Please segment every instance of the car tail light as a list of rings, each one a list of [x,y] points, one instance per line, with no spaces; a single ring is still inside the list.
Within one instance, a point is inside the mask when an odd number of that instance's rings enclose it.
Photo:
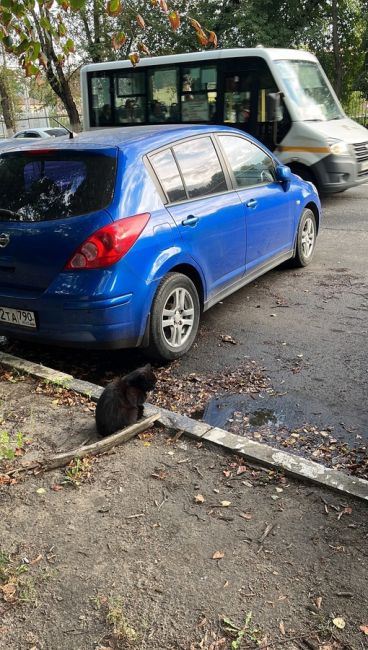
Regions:
[[[65,270],[91,269],[107,267],[113,265],[123,257],[133,245],[138,238],[145,227],[150,217],[150,213],[144,213],[135,216],[124,218],[101,228],[88,237],[78,248],[73,254],[65,266]]]

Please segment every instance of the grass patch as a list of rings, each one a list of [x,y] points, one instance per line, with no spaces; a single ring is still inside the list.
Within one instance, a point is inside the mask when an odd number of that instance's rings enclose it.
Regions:
[[[103,612],[106,623],[110,626],[111,630],[103,642],[111,641],[116,649],[124,648],[135,645],[138,639],[138,634],[131,624],[128,620],[125,613],[122,599],[118,597],[98,595],[95,601],[96,607]]]
[[[27,575],[29,568],[26,564],[17,562],[13,560],[10,554],[0,550],[0,596],[5,603],[14,604],[19,603],[36,604],[36,591],[33,578]]]

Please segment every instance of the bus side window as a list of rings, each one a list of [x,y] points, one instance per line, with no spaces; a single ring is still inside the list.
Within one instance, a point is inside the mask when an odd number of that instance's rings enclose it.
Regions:
[[[246,125],[246,123],[250,121],[251,113],[251,91],[252,79],[250,74],[246,73],[240,73],[239,75],[229,76],[225,78],[224,116],[224,123]]]
[[[125,73],[120,72],[115,75],[115,112],[114,125],[125,124],[138,124],[145,121],[145,73],[141,71],[137,71],[131,72],[129,71]]]
[[[181,102],[182,122],[210,122],[216,120],[217,84],[217,67],[206,64],[189,67],[185,66],[182,68],[181,87]]]
[[[178,67],[162,68],[149,71],[148,78],[148,105],[149,109],[148,116],[149,123],[160,123],[177,121],[177,112],[174,111],[178,104],[178,94],[177,90],[178,82]]]
[[[93,122],[92,126],[107,126],[111,125],[112,115],[110,91],[110,76],[100,76],[96,77],[92,77],[91,82],[92,113],[91,118]]]

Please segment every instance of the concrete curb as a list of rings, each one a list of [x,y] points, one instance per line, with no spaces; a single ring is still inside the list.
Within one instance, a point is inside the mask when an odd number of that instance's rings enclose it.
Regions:
[[[317,463],[244,437],[236,435],[185,416],[147,403],[145,407],[145,417],[159,412],[159,422],[167,427],[182,431],[186,434],[198,440],[205,440],[257,463],[278,469],[301,480],[307,480],[361,499],[368,501],[368,481],[347,475],[342,472],[325,467]],[[0,364],[5,366],[58,385],[96,401],[103,390],[101,386],[81,380],[76,379],[71,375],[60,372],[47,367],[0,352]]]

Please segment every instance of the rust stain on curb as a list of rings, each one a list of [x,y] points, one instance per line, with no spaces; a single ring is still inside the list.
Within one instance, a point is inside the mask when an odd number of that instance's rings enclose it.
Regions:
[[[205,440],[231,452],[239,454],[259,464],[280,469],[300,480],[312,482],[344,493],[368,501],[368,481],[347,475],[340,471],[325,467],[313,461],[274,448],[266,444],[260,443],[195,420],[187,416],[146,403],[144,416],[148,417],[154,413],[159,413],[159,422],[165,426],[180,431],[198,440]],[[71,375],[4,353],[0,351],[0,364],[66,388],[96,401],[103,390],[101,386],[85,381],[76,379]]]

